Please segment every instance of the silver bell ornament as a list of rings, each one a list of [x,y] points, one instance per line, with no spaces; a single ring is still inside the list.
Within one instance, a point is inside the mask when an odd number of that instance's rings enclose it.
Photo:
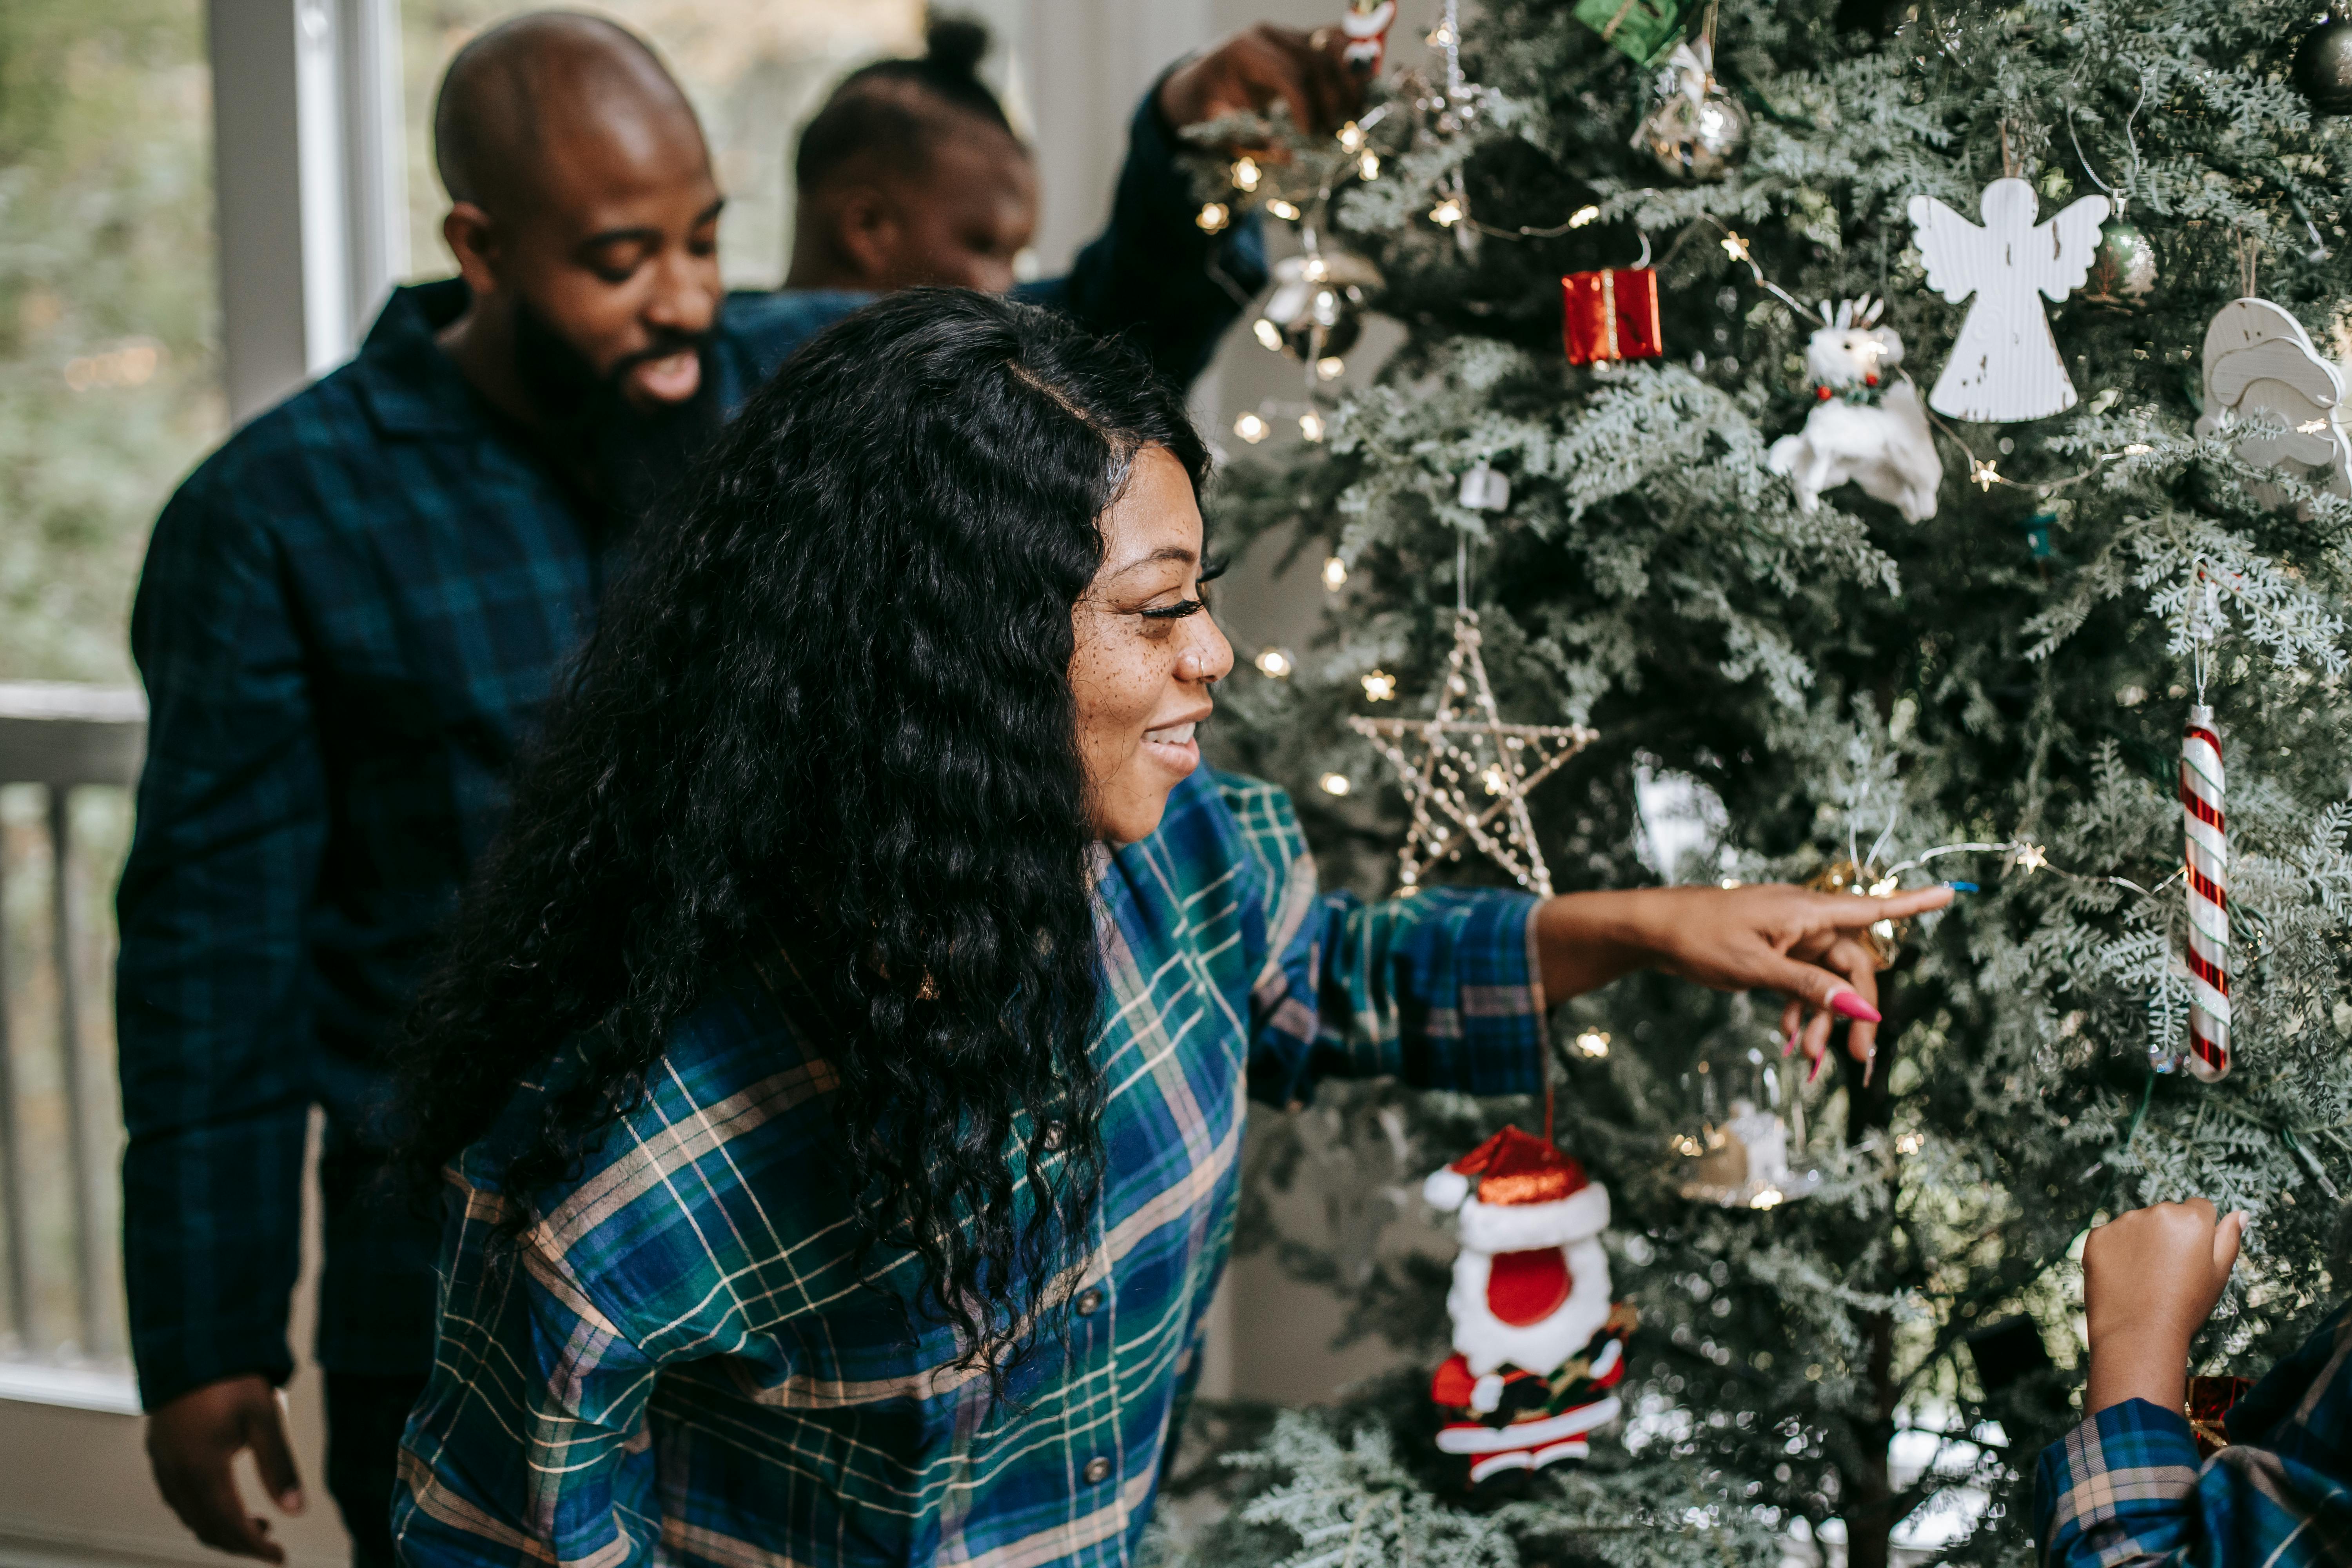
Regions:
[[[1317,364],[1345,353],[1357,342],[1370,295],[1383,284],[1379,269],[1363,258],[1326,247],[1307,255],[1281,258],[1274,266],[1274,283],[1252,328],[1255,337],[1268,351],[1286,351],[1304,362]]]
[[[2342,0],[2332,0],[2325,18],[2302,35],[2297,44],[2290,72],[2293,83],[2322,114],[2352,114],[2352,19],[2347,19]]]
[[[2144,308],[2153,297],[2158,281],[2157,256],[2151,239],[2142,231],[2118,215],[2103,227],[2081,295],[2086,301],[2116,310],[2135,310]]]
[[[1749,119],[1746,110],[1722,89],[1713,77],[1709,45],[1703,38],[1676,47],[1658,79],[1662,101],[1642,120],[1631,145],[1648,153],[1666,174],[1676,178],[1702,182],[1718,181],[1746,158],[1749,135]]]

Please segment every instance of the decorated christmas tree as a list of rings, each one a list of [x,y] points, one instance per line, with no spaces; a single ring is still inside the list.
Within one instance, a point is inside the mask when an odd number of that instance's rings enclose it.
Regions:
[[[2327,1310],[2338,1183],[2352,1178],[2347,673],[2352,486],[2341,397],[2352,275],[2352,26],[2271,0],[1503,0],[1438,22],[1427,73],[1388,72],[1337,144],[1257,127],[1287,155],[1206,162],[1203,225],[1255,204],[1299,235],[1257,333],[1299,363],[1300,399],[1244,416],[1241,441],[1301,429],[1229,469],[1212,524],[1235,548],[1272,532],[1326,563],[1327,631],[1238,677],[1223,759],[1291,787],[1329,881],[1378,896],[1446,880],[1570,888],[1783,879],[1870,894],[1945,879],[1965,889],[1949,913],[1883,931],[1886,1026],[1870,1068],[1839,1057],[1810,1083],[1782,1056],[1778,1004],[1639,977],[1562,1007],[1553,1027],[1559,1144],[1614,1201],[1603,1245],[1616,1296],[1639,1314],[1612,1390],[1622,1413],[1580,1453],[1466,1484],[1433,1439],[1459,1416],[1430,1392],[1449,1342],[1447,1230],[1418,1200],[1421,1180],[1538,1107],[1335,1089],[1272,1131],[1262,1184],[1309,1164],[1333,1172],[1330,1231],[1278,1238],[1288,1265],[1345,1295],[1352,1325],[1412,1352],[1419,1368],[1244,1436],[1210,1475],[1237,1500],[1194,1552],[1215,1563],[1768,1563],[1809,1538],[1875,1568],[1904,1541],[1944,1543],[1951,1562],[2018,1562],[2035,1452],[2076,1419],[2078,1241],[2111,1212],[2196,1192],[2257,1215],[2245,1258],[2199,1352],[2203,1371],[2260,1371]],[[1374,386],[1326,392],[1367,309],[1408,329]]]

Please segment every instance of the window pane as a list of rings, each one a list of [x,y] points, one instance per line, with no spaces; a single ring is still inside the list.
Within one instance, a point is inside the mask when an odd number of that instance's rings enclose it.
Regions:
[[[788,166],[790,142],[823,92],[845,71],[874,58],[920,51],[923,0],[608,0],[597,8],[649,39],[685,88],[701,118],[730,205],[721,227],[721,264],[730,286],[772,289],[783,277],[791,213]],[[504,0],[404,0],[403,16],[413,277],[445,277],[455,269],[439,231],[447,203],[433,167],[430,133],[433,97],[447,60],[465,41],[494,21],[537,6]]]
[[[125,633],[128,603],[149,528],[174,483],[224,431],[216,347],[209,96],[201,0],[0,0],[0,679],[131,679]]]

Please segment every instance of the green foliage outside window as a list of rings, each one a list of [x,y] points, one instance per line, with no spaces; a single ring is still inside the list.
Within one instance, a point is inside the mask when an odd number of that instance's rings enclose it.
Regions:
[[[10,0],[0,7],[0,678],[126,681],[131,675],[125,637],[128,606],[148,531],[173,486],[222,432],[226,416],[218,386],[209,110],[202,8],[194,0]]]

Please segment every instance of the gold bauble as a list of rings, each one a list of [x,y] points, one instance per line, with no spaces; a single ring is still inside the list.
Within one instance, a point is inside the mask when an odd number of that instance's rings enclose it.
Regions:
[[[1803,885],[1816,891],[1846,893],[1865,897],[1890,897],[1896,889],[1891,879],[1883,879],[1848,859],[1834,860]],[[1911,930],[1911,921],[1907,919],[1875,921],[1861,936],[1881,968],[1890,966],[1899,955]]]

